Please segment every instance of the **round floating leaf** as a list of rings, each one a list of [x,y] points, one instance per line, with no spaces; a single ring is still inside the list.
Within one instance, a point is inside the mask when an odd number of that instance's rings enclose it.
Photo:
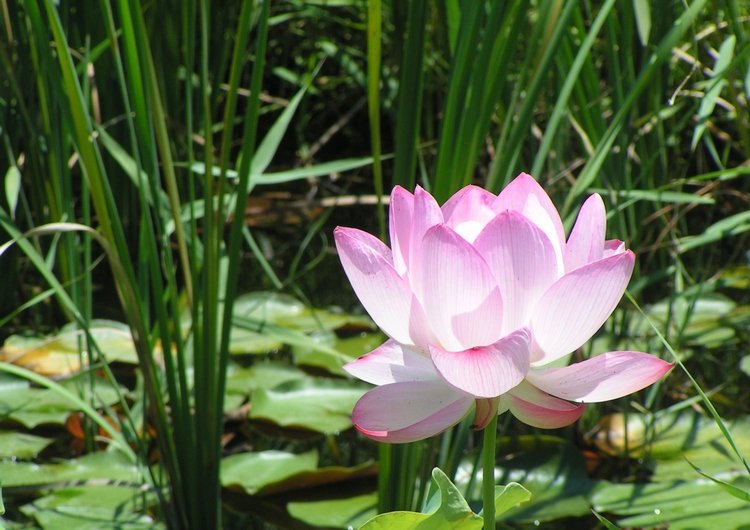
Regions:
[[[0,418],[11,418],[29,428],[33,428],[41,424],[63,424],[70,413],[76,410],[76,406],[63,396],[51,390],[27,387],[18,388],[12,385],[8,387],[0,386]],[[105,403],[110,405],[116,402],[118,398],[117,393],[109,383],[96,379],[94,387],[97,403]],[[67,380],[61,384],[72,391],[76,382],[72,380]]]
[[[60,482],[96,479],[114,480],[137,484],[141,484],[142,480],[138,468],[121,453],[114,451],[105,451],[85,455],[77,459],[53,464],[38,464],[22,462],[0,461],[0,472],[3,488],[7,488],[36,485]]]
[[[54,440],[20,432],[0,432],[0,458],[14,458],[23,460],[33,458]]]
[[[291,516],[312,526],[335,528],[359,528],[366,522],[377,514],[377,492],[369,494],[342,499],[308,502],[291,502],[287,504],[287,510]]]
[[[256,494],[261,488],[281,481],[288,477],[304,471],[311,471],[317,469],[318,459],[317,451],[311,451],[298,455],[280,451],[271,450],[255,453],[248,452],[232,455],[223,459],[221,463],[221,482],[223,486],[236,490],[243,490],[250,495]]]
[[[50,494],[20,508],[23,513],[34,518],[44,530],[119,530],[156,529],[164,528],[163,524],[157,523],[147,515],[136,510],[142,503],[143,493],[136,488],[121,486],[88,485],[56,490]]]
[[[593,441],[602,451],[615,455],[624,455],[626,444],[625,435],[626,431],[628,452],[631,458],[648,457],[648,465],[653,471],[652,481],[695,480],[695,472],[685,459],[693,463],[709,475],[742,470],[744,466],[738,459],[713,418],[704,416],[691,409],[664,415],[654,419],[650,415],[632,414],[625,415],[617,414],[607,416],[600,421],[600,429]],[[750,416],[741,416],[726,424],[741,454],[750,454]]]
[[[252,395],[250,419],[261,419],[281,426],[307,429],[322,433],[336,433],[352,427],[351,412],[358,399],[367,391],[368,387],[342,380],[333,380],[317,378],[290,381],[271,389],[257,389]]]
[[[598,490],[591,500],[595,510],[627,517],[616,522],[622,527],[667,527],[671,530],[731,530],[745,528],[750,518],[750,504],[730,495],[713,482],[702,479],[691,482],[668,482],[656,484],[625,484],[609,485]],[[730,482],[735,486],[747,491],[750,484],[748,479],[741,477]]]
[[[508,455],[496,469],[497,482],[506,483],[517,482],[531,493],[529,501],[518,507],[509,508],[505,513],[498,513],[498,520],[521,521],[538,521],[589,514],[590,507],[587,497],[598,487],[598,482],[590,479],[587,474],[585,459],[579,450],[569,442],[552,436],[521,436],[510,438],[501,438],[498,443],[498,454]],[[472,505],[478,508],[481,504],[481,474],[473,482],[473,486],[468,495]],[[473,470],[473,459],[466,461],[466,469]]]
[[[31,337],[19,335],[10,336],[5,342],[0,353],[0,360],[13,363],[46,376],[66,376],[81,370],[81,357],[86,363],[89,355],[83,333],[75,324],[67,324],[53,337]],[[123,323],[107,320],[96,319],[91,321],[89,332],[108,362],[122,362],[136,365],[138,360],[130,329]]]
[[[293,356],[296,364],[318,368],[322,368],[332,374],[345,376],[348,374],[342,369],[343,365],[375,349],[385,341],[386,337],[381,333],[368,333],[364,332],[352,337],[341,339],[332,331],[321,331],[314,333],[309,337],[317,343],[328,346],[332,351],[325,351],[307,346],[297,346],[292,349]]]
[[[258,388],[272,388],[284,382],[301,379],[309,377],[306,373],[296,367],[274,362],[268,362],[266,363],[257,363],[248,368],[244,368],[234,364],[229,364],[227,375],[227,393],[246,395]]]

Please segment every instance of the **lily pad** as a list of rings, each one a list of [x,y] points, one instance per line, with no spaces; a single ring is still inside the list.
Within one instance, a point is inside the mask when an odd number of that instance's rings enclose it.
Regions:
[[[521,436],[512,438],[503,438],[498,441],[498,454],[509,456],[500,462],[496,469],[496,481],[501,483],[518,482],[532,494],[530,500],[521,506],[510,509],[501,516],[500,520],[517,521],[539,521],[550,520],[562,517],[581,516],[589,513],[590,507],[588,497],[599,486],[599,482],[588,478],[585,460],[581,452],[569,442],[552,436]],[[470,499],[481,499],[481,481],[475,481],[475,487],[469,494]]]
[[[39,464],[24,462],[0,461],[0,477],[2,477],[3,488],[9,488],[41,485],[69,481],[94,480],[108,480],[122,481],[134,484],[139,484],[143,482],[138,468],[121,453],[114,451],[105,451],[85,455],[77,459],[51,464]]]
[[[377,506],[378,494],[374,493],[343,499],[328,500],[308,502],[291,502],[287,504],[287,510],[291,516],[312,526],[331,528],[359,528],[366,522],[377,514]]]
[[[145,509],[137,510],[143,499],[143,493],[136,488],[117,486],[84,486],[59,489],[20,508],[23,513],[36,519],[41,528],[47,530],[117,530],[154,529],[164,528],[163,524],[157,523],[150,517],[144,513]]]
[[[311,338],[318,343],[328,346],[334,351],[325,351],[311,347],[299,346],[292,348],[295,364],[321,368],[333,374],[345,376],[348,374],[342,369],[343,365],[375,349],[385,341],[385,336],[381,333],[370,333],[364,332],[352,337],[341,339],[332,331],[322,331],[311,334]]]
[[[275,362],[269,362],[267,363],[258,363],[254,364],[250,367],[244,368],[234,364],[229,364],[227,375],[227,393],[246,395],[258,388],[273,388],[278,385],[289,381],[303,379],[309,376],[304,372],[296,367]]]
[[[18,385],[0,386],[0,418],[7,418],[15,420],[28,428],[33,428],[41,424],[63,424],[70,413],[77,410],[75,405],[61,395],[51,390]],[[117,393],[108,382],[96,379],[94,386],[94,390],[97,402],[110,405],[116,402],[118,398]],[[76,381],[68,380],[61,384],[71,390],[75,389]]]
[[[322,433],[337,433],[352,427],[351,412],[358,399],[367,391],[368,387],[342,380],[335,380],[319,378],[310,378],[286,382],[272,389],[258,388],[252,395],[250,419],[260,419],[285,427],[300,428]]]
[[[300,472],[316,470],[318,463],[318,455],[316,451],[311,451],[297,455],[282,451],[272,451],[242,453],[229,456],[223,459],[221,463],[221,482],[224,487],[236,490],[244,491],[249,495],[254,495],[264,487],[281,481]]]
[[[690,482],[668,482],[644,485],[628,484],[610,485],[599,490],[591,499],[595,510],[625,516],[616,523],[623,527],[668,527],[672,530],[714,530],[718,528],[725,530],[745,528],[750,520],[750,504],[728,494],[714,483],[704,479]],[[733,485],[747,490],[750,483],[747,478],[739,477],[732,481]]]
[[[46,376],[67,376],[80,370],[82,357],[86,366],[89,355],[83,333],[76,325],[68,324],[59,330],[57,334],[51,337],[31,337],[20,335],[12,335],[5,342],[0,352],[0,360],[18,365]],[[91,321],[89,332],[108,362],[122,362],[136,365],[138,360],[130,329],[123,323],[107,320],[96,319]]]
[[[33,458],[53,441],[53,439],[41,437],[26,433],[16,432],[0,431],[0,458],[12,458],[24,460]]]
[[[600,423],[600,430],[594,439],[595,444],[603,451],[616,455],[623,455],[625,447],[625,432],[627,432],[628,455],[633,458],[649,457],[648,465],[653,469],[652,482],[696,479],[696,471],[689,465],[688,460],[710,475],[745,469],[713,419],[702,415],[692,410],[662,416],[654,420],[651,416],[638,414],[616,414],[605,417]],[[742,456],[750,454],[750,417],[742,416],[726,424]]]

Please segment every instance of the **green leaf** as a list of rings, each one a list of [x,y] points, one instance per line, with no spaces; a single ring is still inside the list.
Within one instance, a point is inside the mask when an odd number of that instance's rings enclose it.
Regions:
[[[33,428],[41,424],[63,424],[70,413],[80,409],[63,395],[52,390],[36,388],[0,388],[0,417],[10,418],[29,428]],[[118,401],[117,391],[108,383],[97,379],[94,390],[97,398],[97,402],[110,405]],[[69,380],[64,382],[62,386],[70,390],[75,388],[75,381]]]
[[[302,366],[310,366],[323,369],[335,375],[348,376],[342,368],[343,365],[354,360],[359,357],[374,350],[385,341],[385,336],[381,333],[364,333],[351,337],[341,339],[332,331],[321,331],[311,335],[311,339],[319,344],[323,344],[340,353],[339,355],[308,346],[296,346],[291,349],[296,364]]]
[[[703,480],[691,482],[668,482],[656,484],[621,484],[604,486],[594,494],[591,500],[595,510],[627,517],[618,521],[620,527],[663,527],[667,524],[670,530],[729,530],[745,528],[750,518],[750,504],[727,494],[714,483]],[[748,487],[748,479],[737,478],[731,482],[737,486]]]
[[[750,502],[750,493],[746,490],[735,486],[723,480],[710,476],[702,471],[686,458],[686,460],[695,471],[704,477],[712,481],[722,489],[735,497],[746,502]]]
[[[0,473],[3,483],[3,488],[21,487],[71,481],[92,480],[97,479],[122,481],[140,485],[143,481],[137,466],[130,462],[122,453],[115,451],[105,451],[85,455],[77,459],[65,461],[60,463],[40,464],[6,461],[0,461]]]
[[[642,45],[645,46],[648,44],[651,26],[651,17],[650,0],[633,0],[634,9],[638,33]]]
[[[4,431],[0,433],[0,458],[12,458],[24,460],[33,458],[54,440],[16,431],[10,432]]]
[[[316,469],[318,464],[318,455],[316,450],[297,455],[282,451],[270,450],[256,453],[242,453],[229,456],[221,460],[221,482],[222,486],[237,490],[243,491],[252,496],[265,486],[275,483],[303,471],[311,471]]]
[[[495,486],[495,510],[497,517],[522,503],[530,501],[531,493],[524,487],[517,483],[512,482],[504,486]]]
[[[251,419],[261,419],[285,427],[301,428],[323,433],[336,433],[352,427],[351,412],[358,399],[367,391],[369,387],[340,380],[331,380],[318,378],[300,380],[293,380],[268,390],[262,388],[255,391],[252,396]]]
[[[480,530],[483,525],[482,518],[472,512],[469,506],[457,488],[439,468],[434,468],[432,475],[432,483],[436,490],[425,507],[425,513],[405,512],[393,512],[379,515],[367,522],[360,530],[389,530],[398,528],[400,530]]]
[[[5,189],[6,199],[8,203],[11,217],[15,217],[15,212],[21,188],[21,173],[17,166],[13,165],[10,165],[5,174]]]
[[[23,513],[36,519],[37,523],[45,530],[115,530],[158,529],[165,528],[163,524],[155,522],[152,518],[145,514],[146,508],[143,504],[143,493],[136,488],[119,486],[86,485],[57,490],[20,508]]]
[[[342,499],[302,502],[288,502],[287,509],[291,516],[312,526],[331,528],[359,528],[377,513],[377,492]]]
[[[233,394],[240,394],[245,395],[258,388],[264,388],[268,389],[289,381],[303,379],[309,376],[296,367],[275,362],[268,362],[266,363],[257,363],[248,368],[244,368],[240,367],[235,364],[230,364],[228,368],[227,379],[227,392]]]
[[[693,479],[695,471],[684,460],[696,463],[701,469],[713,476],[724,473],[737,473],[745,468],[737,457],[715,421],[692,410],[684,410],[679,412],[663,414],[656,418],[641,414],[613,414],[600,421],[600,429],[593,441],[599,449],[612,455],[623,456],[626,444],[625,437],[627,431],[628,456],[632,458],[647,458],[646,464],[653,470],[652,481],[663,482]],[[750,416],[741,416],[726,425],[741,454],[750,454]]]
[[[511,507],[498,516],[498,520],[519,521],[539,521],[588,514],[590,507],[588,497],[599,485],[598,481],[591,480],[588,476],[584,457],[578,449],[569,442],[552,436],[520,436],[511,438],[501,438],[498,442],[498,454],[509,455],[496,469],[497,481],[503,483],[517,482],[530,493],[530,500],[521,506]],[[481,506],[481,476],[477,476],[473,482],[473,486],[467,495],[473,506]],[[473,459],[469,458],[462,463],[462,468],[469,470],[473,469]]]
[[[693,132],[693,136],[690,149],[694,150],[705,130],[707,121],[713,112],[718,98],[727,82],[726,77],[727,73],[727,68],[732,61],[736,39],[735,35],[731,35],[724,40],[719,49],[718,56],[714,65],[714,75],[709,84],[704,96],[702,97],[698,113],[699,121]]]

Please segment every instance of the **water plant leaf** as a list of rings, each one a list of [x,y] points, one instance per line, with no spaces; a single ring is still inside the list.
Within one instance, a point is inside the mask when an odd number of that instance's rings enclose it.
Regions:
[[[520,521],[539,521],[588,514],[590,507],[588,497],[601,483],[588,477],[585,460],[581,452],[569,442],[552,436],[520,436],[512,438],[501,438],[498,443],[498,453],[508,455],[496,469],[496,480],[502,483],[517,482],[530,492],[531,498],[521,506],[511,508],[499,516],[499,520]],[[479,502],[474,499],[481,499],[480,482],[475,481],[475,487],[467,494],[473,505]]]
[[[245,492],[249,495],[254,495],[262,488],[303,471],[311,471],[316,469],[318,464],[318,451],[310,451],[297,455],[282,451],[269,450],[261,452],[248,452],[228,456],[221,461],[221,483],[224,487]]]
[[[691,482],[673,481],[655,484],[622,484],[610,485],[597,491],[591,500],[595,510],[627,517],[616,522],[622,527],[663,527],[667,525],[672,530],[713,530],[719,528],[726,530],[745,528],[750,517],[750,504],[728,494],[712,482],[703,479]],[[746,478],[740,477],[732,480],[731,484],[747,489],[750,483]]]
[[[12,335],[6,340],[0,353],[0,360],[22,366],[37,373],[48,376],[66,376],[81,370],[81,354],[86,361],[89,355],[82,331],[74,324],[69,324],[62,327],[55,335],[48,337],[32,337],[21,335]],[[89,331],[97,346],[108,362],[120,362],[137,365],[138,359],[130,328],[124,323],[109,320],[93,319],[90,324]],[[161,349],[157,345],[156,353],[161,356]]]
[[[331,528],[359,528],[377,514],[377,492],[342,499],[305,502],[289,502],[286,507],[290,515],[297,519],[313,526]]]
[[[11,217],[14,217],[19,195],[21,187],[21,173],[17,166],[13,164],[7,169],[5,176],[4,183],[6,198],[9,206],[9,210]]]
[[[254,495],[261,496],[275,495],[283,493],[351,481],[376,477],[378,472],[378,464],[370,463],[365,463],[351,468],[339,466],[331,466],[309,470],[302,470],[275,482],[269,483],[257,489]]]
[[[52,390],[28,387],[24,388],[11,388],[0,387],[0,418],[6,418],[14,420],[29,428],[33,428],[41,424],[63,424],[70,413],[79,409],[73,403],[64,396]],[[108,383],[99,379],[95,379],[94,389],[98,402],[110,405],[118,401],[117,391]],[[69,389],[73,389],[75,384],[74,380],[67,380],[61,385]]]
[[[725,77],[727,73],[727,68],[732,61],[736,39],[735,35],[729,35],[722,43],[719,49],[717,58],[714,65],[714,76],[711,80],[705,93],[701,100],[700,106],[698,112],[699,121],[694,130],[690,149],[694,150],[705,130],[707,125],[707,121],[710,117],[716,105],[716,101],[727,82]]]
[[[132,484],[140,485],[142,481],[138,468],[121,453],[116,451],[105,451],[87,454],[79,458],[58,463],[40,464],[24,462],[0,461],[0,474],[5,489],[10,488],[49,484],[68,481],[77,481],[97,479],[108,481],[122,481]]]
[[[369,333],[363,332],[355,336],[346,338],[340,338],[332,331],[322,331],[311,334],[311,339],[318,343],[326,345],[340,354],[336,355],[332,352],[304,346],[297,346],[292,348],[292,353],[296,364],[302,366],[309,366],[323,369],[332,374],[346,376],[347,374],[341,367],[345,364],[373,350],[382,344],[387,339],[383,333]]]
[[[342,380],[334,380],[318,378],[311,378],[302,380],[295,380],[284,383],[272,389],[258,389],[252,394],[250,419],[260,419],[285,427],[301,428],[323,433],[336,433],[352,427],[351,412],[357,400],[367,391],[369,387]]]
[[[0,434],[0,458],[12,458],[24,460],[33,458],[53,441],[52,439],[15,431],[2,431]]]
[[[309,376],[299,369],[294,366],[283,364],[276,362],[267,362],[265,363],[258,363],[246,368],[233,364],[228,365],[227,382],[227,393],[245,395],[257,388],[271,388],[288,381],[303,379]]]
[[[750,502],[750,493],[746,490],[731,484],[723,480],[711,476],[705,473],[686,458],[686,460],[695,471],[704,477],[710,480],[726,492],[735,497],[746,502]]]
[[[624,456],[626,445],[629,458],[648,458],[647,464],[653,471],[652,482],[664,482],[695,479],[695,473],[686,460],[699,466],[704,472],[713,476],[723,473],[737,473],[745,468],[736,457],[733,450],[712,418],[700,414],[691,409],[662,415],[655,419],[647,415],[637,414],[615,414],[607,416],[600,421],[600,429],[593,441],[601,451],[618,456]],[[726,425],[742,454],[750,454],[750,416],[741,416]],[[624,437],[627,431],[627,443]]]
[[[384,530],[396,528],[403,530],[478,530],[482,528],[483,524],[482,518],[473,512],[457,488],[439,468],[434,468],[432,475],[432,484],[436,489],[425,507],[425,513],[399,511],[382,514],[375,517],[362,526],[359,530]]]
[[[138,510],[139,502],[144,493],[135,488],[123,486],[84,485],[56,490],[49,494],[21,507],[21,512],[35,519],[43,530],[111,530],[160,529],[165,525],[155,522],[152,518]]]

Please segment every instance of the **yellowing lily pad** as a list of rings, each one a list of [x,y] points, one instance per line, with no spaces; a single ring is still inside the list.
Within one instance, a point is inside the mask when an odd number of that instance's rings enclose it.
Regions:
[[[65,325],[56,335],[49,337],[30,337],[19,335],[13,335],[6,340],[0,352],[0,360],[18,365],[46,376],[56,377],[67,376],[80,371],[82,364],[86,366],[90,357],[83,332],[74,325]],[[123,323],[107,320],[92,320],[89,331],[107,361],[137,364],[138,360],[130,329]]]

